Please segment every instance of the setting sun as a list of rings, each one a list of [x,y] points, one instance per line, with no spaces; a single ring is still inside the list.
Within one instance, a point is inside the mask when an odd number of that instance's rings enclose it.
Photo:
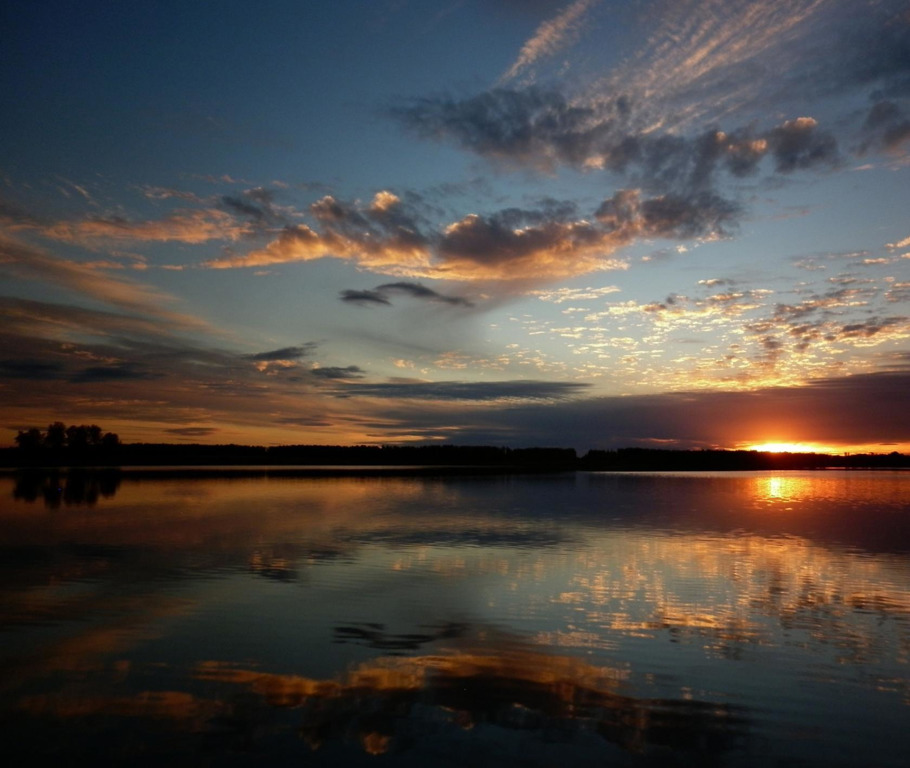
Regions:
[[[747,450],[761,452],[784,453],[839,453],[840,451],[832,447],[817,444],[803,443],[769,442],[770,443],[756,444],[747,446]]]

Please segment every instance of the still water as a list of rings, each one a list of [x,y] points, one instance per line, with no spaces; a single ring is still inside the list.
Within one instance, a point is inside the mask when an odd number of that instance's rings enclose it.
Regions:
[[[512,766],[902,766],[910,759],[910,472],[828,472],[807,473],[579,474],[481,477],[360,477],[0,476],[0,721],[7,744],[34,759],[137,765]]]

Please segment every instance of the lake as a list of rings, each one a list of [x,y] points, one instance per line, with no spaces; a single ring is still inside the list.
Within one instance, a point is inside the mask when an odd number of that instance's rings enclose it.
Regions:
[[[0,715],[7,743],[33,759],[137,765],[512,766],[902,766],[910,755],[910,472],[823,471],[767,473],[591,473],[501,476],[186,476],[163,474],[0,475]]]

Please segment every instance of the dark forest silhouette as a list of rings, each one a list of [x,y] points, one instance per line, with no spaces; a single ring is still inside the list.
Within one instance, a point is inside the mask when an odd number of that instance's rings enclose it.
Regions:
[[[741,450],[678,450],[629,447],[616,450],[591,450],[580,457],[574,449],[545,447],[519,448],[443,444],[423,445],[298,445],[268,446],[147,443],[122,443],[116,433],[105,432],[97,425],[70,425],[56,420],[45,431],[35,428],[18,431],[15,448],[0,449],[0,466],[19,467],[111,466],[116,467],[156,466],[241,467],[274,467],[389,468],[455,468],[494,471],[549,471],[760,470],[910,467],[910,456],[895,452],[884,454],[777,453]]]
[[[73,458],[100,457],[113,454],[121,444],[118,434],[103,431],[98,425],[74,425],[66,426],[63,422],[55,421],[43,431],[36,427],[18,431],[15,440],[20,456],[39,456],[45,458],[56,458],[60,457]]]

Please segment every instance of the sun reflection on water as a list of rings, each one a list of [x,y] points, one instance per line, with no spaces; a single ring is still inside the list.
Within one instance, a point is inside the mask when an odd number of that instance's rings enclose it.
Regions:
[[[752,480],[754,498],[768,502],[792,502],[807,498],[817,492],[817,486],[813,479],[803,476],[771,475],[773,476],[757,477]]]

